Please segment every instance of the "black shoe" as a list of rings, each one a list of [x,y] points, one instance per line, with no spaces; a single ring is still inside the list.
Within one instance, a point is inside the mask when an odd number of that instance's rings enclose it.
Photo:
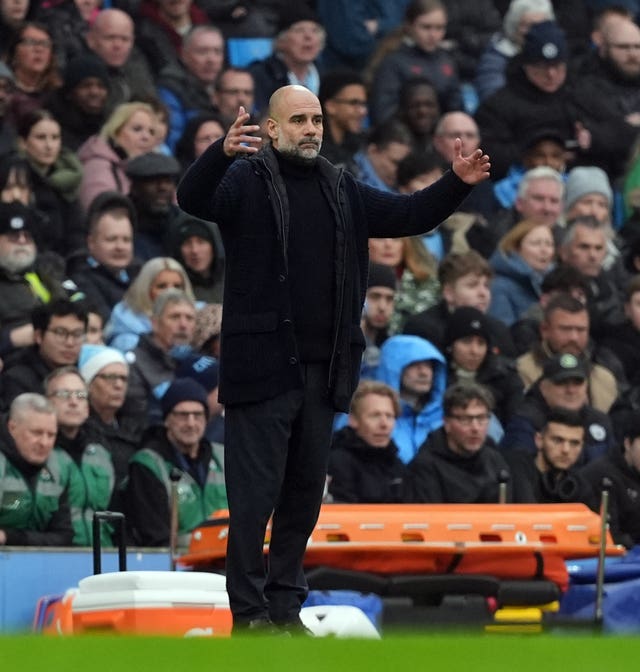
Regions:
[[[248,621],[235,623],[234,622],[232,635],[267,636],[271,636],[290,637],[291,635],[282,630],[277,626],[267,617],[259,617]]]
[[[283,633],[287,633],[291,636],[298,636],[315,637],[315,634],[306,626],[304,624],[300,618],[295,619],[295,620],[283,622],[276,625]]]

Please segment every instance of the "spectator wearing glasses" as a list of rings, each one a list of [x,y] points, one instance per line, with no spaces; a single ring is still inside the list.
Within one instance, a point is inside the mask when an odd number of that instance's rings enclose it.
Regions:
[[[198,382],[187,378],[177,378],[169,387],[161,400],[163,424],[149,428],[143,438],[142,447],[131,459],[126,495],[127,515],[134,543],[145,546],[168,546],[170,541],[170,496],[172,479],[178,477],[178,546],[186,545],[192,529],[215,511],[227,507],[222,463],[212,451],[211,445],[204,437],[208,414],[207,392]]]
[[[44,393],[44,380],[51,371],[59,367],[76,364],[82,344],[86,336],[87,322],[87,313],[83,304],[67,299],[58,299],[45,305],[37,306],[32,313],[32,320],[34,345],[25,348],[8,364],[3,374],[3,400],[6,409],[16,396],[25,392],[34,392],[40,394]]]
[[[139,418],[124,414],[122,410],[128,386],[129,376],[129,366],[123,354],[116,349],[102,345],[84,344],[81,349],[78,366],[81,375],[87,387],[89,406],[89,417],[87,425],[93,433],[101,435],[109,450],[114,465],[116,482],[119,486],[128,474],[128,461],[138,447],[144,424]]]
[[[253,112],[255,97],[255,85],[253,75],[246,69],[234,67],[229,67],[222,71],[216,80],[213,91],[212,101],[215,109],[222,118],[225,131],[235,120],[240,105],[249,112]]]
[[[90,546],[92,542],[92,524],[94,511],[109,510],[116,483],[114,464],[110,453],[100,437],[88,427],[89,408],[87,387],[77,368],[73,366],[64,366],[52,371],[45,380],[45,395],[55,409],[58,429],[55,450],[62,469],[68,480],[68,495],[74,534],[72,544],[80,546]],[[111,530],[104,524],[101,529],[102,542],[106,545],[113,545]]]
[[[54,45],[50,30],[46,24],[35,22],[25,22],[20,27],[7,47],[6,62],[13,72],[15,89],[11,103],[11,116],[14,120],[18,120],[25,114],[41,107],[48,95],[62,84],[62,78],[53,49]]]
[[[456,384],[447,389],[443,398],[444,424],[442,428],[431,433],[415,457],[408,465],[407,501],[411,502],[432,503],[498,503],[500,481],[508,475],[507,463],[487,435],[494,400],[488,389],[479,384],[466,382]]]

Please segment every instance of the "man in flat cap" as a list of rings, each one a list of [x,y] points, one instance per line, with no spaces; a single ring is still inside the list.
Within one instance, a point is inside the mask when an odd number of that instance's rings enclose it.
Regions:
[[[125,172],[131,182],[129,196],[137,215],[136,235],[134,241],[134,252],[136,257],[143,261],[160,256],[165,256],[170,252],[167,247],[166,238],[172,225],[182,214],[175,202],[175,194],[180,166],[174,157],[154,152],[148,152],[127,162]]]

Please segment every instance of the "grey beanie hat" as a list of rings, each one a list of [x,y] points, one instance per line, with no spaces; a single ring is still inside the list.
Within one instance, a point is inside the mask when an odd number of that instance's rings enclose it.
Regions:
[[[573,168],[569,171],[565,191],[565,205],[567,210],[579,199],[588,194],[595,193],[604,195],[607,199],[610,209],[613,202],[613,192],[607,174],[601,168],[594,166],[581,166]]]

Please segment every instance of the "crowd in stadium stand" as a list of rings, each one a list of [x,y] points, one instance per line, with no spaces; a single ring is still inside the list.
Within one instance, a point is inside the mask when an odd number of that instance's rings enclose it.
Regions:
[[[360,383],[348,414],[336,414],[324,502],[381,503],[485,503],[580,502],[597,511],[604,476],[612,480],[611,527],[615,540],[629,547],[640,542],[640,10],[635,0],[0,0],[0,545],[89,546],[95,510],[122,510],[127,515],[126,541],[139,546],[168,546],[172,485],[178,483],[178,543],[212,512],[227,506],[224,478],[224,404],[218,398],[220,359],[220,338],[226,294],[247,291],[224,281],[234,250],[225,250],[217,224],[189,215],[177,205],[176,188],[191,164],[213,143],[221,141],[242,106],[259,126],[265,144],[270,95],[283,85],[300,84],[318,96],[325,119],[321,155],[374,189],[406,195],[427,188],[450,169],[458,137],[465,155],[481,147],[491,158],[491,179],[477,185],[455,213],[422,237],[370,239],[368,281],[361,323],[365,344]],[[103,526],[103,543],[113,544],[115,529]]]

